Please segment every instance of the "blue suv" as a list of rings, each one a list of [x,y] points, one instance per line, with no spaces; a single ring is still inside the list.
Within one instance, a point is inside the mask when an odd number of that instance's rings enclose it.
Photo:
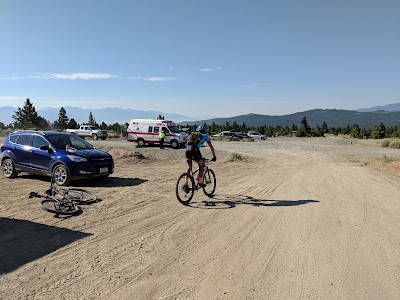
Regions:
[[[72,180],[99,177],[107,177],[114,172],[114,162],[112,156],[106,152],[95,148],[83,139],[70,133],[45,131],[17,131],[11,133],[0,146],[0,161],[4,176],[8,178],[15,178],[19,172],[24,172],[41,175],[54,176],[55,182],[59,185],[69,185]]]

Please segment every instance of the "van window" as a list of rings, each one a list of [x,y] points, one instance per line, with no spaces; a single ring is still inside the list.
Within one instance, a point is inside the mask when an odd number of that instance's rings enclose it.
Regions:
[[[24,134],[20,135],[17,141],[18,144],[23,145],[28,145],[29,147],[30,143],[31,135],[27,134]]]
[[[153,127],[151,126],[148,127],[148,132],[152,132],[153,131]]]
[[[40,148],[42,146],[49,146],[49,144],[45,139],[40,136],[34,135],[33,137],[32,146],[36,148]]]
[[[154,133],[159,133],[159,129],[160,127],[159,126],[155,126],[153,132]]]

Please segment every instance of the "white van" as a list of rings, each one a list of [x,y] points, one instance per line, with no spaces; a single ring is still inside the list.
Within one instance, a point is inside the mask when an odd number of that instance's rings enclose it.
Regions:
[[[180,131],[173,121],[166,120],[150,119],[132,119],[129,124],[127,129],[126,136],[127,140],[131,142],[137,142],[138,146],[142,147],[146,144],[159,144],[159,132],[164,129],[166,133],[165,135],[164,144],[166,145],[170,144],[172,148],[176,149],[180,146],[186,143],[186,141],[188,134],[184,132]]]

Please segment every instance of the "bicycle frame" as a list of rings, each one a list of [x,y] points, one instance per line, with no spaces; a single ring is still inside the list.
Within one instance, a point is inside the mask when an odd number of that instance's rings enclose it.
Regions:
[[[197,173],[199,173],[200,167],[198,166],[196,170],[193,171],[193,160],[191,159],[187,159],[187,162],[189,166],[190,172],[189,170],[189,175],[190,175],[194,178]],[[203,159],[204,164],[204,168],[203,173],[204,174],[207,172],[208,168],[207,164],[205,163],[209,161],[208,159]],[[197,185],[198,183],[198,175],[196,179],[197,181]]]

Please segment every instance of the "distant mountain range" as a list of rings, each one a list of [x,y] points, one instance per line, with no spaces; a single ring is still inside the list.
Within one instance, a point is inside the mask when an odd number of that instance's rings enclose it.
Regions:
[[[357,109],[357,111],[362,112],[368,112],[385,111],[400,111],[400,103],[393,103],[395,104],[391,104],[382,106],[376,106],[369,108],[365,108]]]
[[[186,120],[194,120],[190,117],[177,114],[170,114],[157,111],[146,111],[129,109],[115,108],[87,109],[75,107],[64,107],[64,108],[69,119],[75,119],[76,122],[81,123],[88,122],[90,111],[98,123],[104,122],[107,124],[112,124],[117,123],[122,124],[130,121],[131,119],[136,118],[155,119],[160,115],[164,116],[165,119],[172,120],[176,122],[180,122]],[[12,116],[18,108],[9,106],[0,107],[0,121],[7,125],[13,122]],[[49,108],[37,109],[38,114],[47,120],[53,122],[58,119],[60,108]]]
[[[117,123],[122,124],[134,118],[157,118],[158,115],[162,115],[167,119],[183,124],[198,124],[202,123],[223,125],[227,122],[240,124],[244,123],[248,126],[290,126],[293,124],[299,126],[301,119],[306,115],[309,126],[321,125],[324,121],[331,127],[344,127],[348,125],[357,124],[362,128],[370,129],[382,122],[387,126],[391,126],[400,125],[400,103],[396,103],[388,105],[369,108],[363,108],[355,110],[315,109],[297,113],[279,116],[274,116],[255,114],[249,114],[226,118],[218,118],[199,120],[195,121],[189,117],[177,114],[171,114],[155,111],[146,111],[116,108],[88,109],[73,107],[64,107],[69,118],[73,118],[79,123],[87,122],[91,111],[95,119],[99,123],[104,122],[107,124],[112,124]],[[13,122],[12,116],[18,108],[6,106],[0,108],[0,121],[7,125]],[[52,122],[57,120],[60,108],[44,108],[37,110],[39,115]]]
[[[320,127],[325,121],[329,127],[346,127],[347,125],[358,124],[361,128],[372,129],[381,122],[384,122],[385,126],[391,126],[400,125],[400,111],[386,112],[388,111],[366,112],[353,111],[347,110],[325,109],[316,109],[282,116],[273,116],[254,114],[249,114],[227,118],[219,118],[187,122],[182,124],[198,124],[203,123],[210,124],[214,123],[218,125],[223,125],[227,122],[232,125],[233,121],[240,125],[244,123],[248,126],[253,127],[266,125],[275,127],[278,126],[290,126],[293,124],[299,126],[302,118],[305,116],[307,119],[307,123],[312,127],[318,124]]]

